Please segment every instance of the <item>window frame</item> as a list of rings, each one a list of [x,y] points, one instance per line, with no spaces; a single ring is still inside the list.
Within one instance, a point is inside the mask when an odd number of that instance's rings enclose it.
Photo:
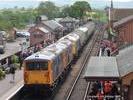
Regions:
[[[25,66],[26,66],[26,70],[30,71],[34,71],[39,70],[37,71],[41,70],[46,71],[48,70],[49,62],[50,61],[38,60],[33,60],[31,61],[26,61]],[[45,63],[45,66],[48,66],[45,68],[42,66],[40,64],[38,68],[35,68],[36,65],[35,64],[34,67],[31,65],[29,65],[33,67],[34,68],[29,68],[27,64],[28,64],[32,63],[32,65],[34,61],[34,65],[36,62],[38,62],[38,65],[40,61],[42,64]],[[47,64],[46,65],[46,63],[47,63]]]

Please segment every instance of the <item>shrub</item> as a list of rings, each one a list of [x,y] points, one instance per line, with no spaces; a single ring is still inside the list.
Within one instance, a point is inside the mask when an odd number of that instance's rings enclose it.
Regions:
[[[3,71],[0,67],[0,79],[4,78],[5,76],[5,71]]]

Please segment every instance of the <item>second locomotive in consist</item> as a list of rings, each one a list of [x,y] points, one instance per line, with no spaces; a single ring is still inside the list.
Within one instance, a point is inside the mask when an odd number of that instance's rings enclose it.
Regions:
[[[25,87],[35,87],[37,86],[42,87],[43,90],[45,86],[46,87],[49,89],[55,87],[58,82],[58,81],[62,80],[62,78],[66,72],[69,68],[71,63],[75,56],[77,56],[79,52],[93,33],[95,29],[95,24],[92,22],[90,22],[85,25],[77,29],[73,32],[63,37],[55,43],[50,45],[49,46],[34,54],[28,57],[24,60],[24,83]]]

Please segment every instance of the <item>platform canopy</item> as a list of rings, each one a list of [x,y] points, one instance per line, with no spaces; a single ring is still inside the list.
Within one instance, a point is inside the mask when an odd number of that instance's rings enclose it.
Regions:
[[[87,80],[85,81],[90,81],[105,80],[111,80],[118,81],[119,79],[119,73],[117,65],[116,58],[114,57],[91,57],[87,65],[87,68],[83,77]]]

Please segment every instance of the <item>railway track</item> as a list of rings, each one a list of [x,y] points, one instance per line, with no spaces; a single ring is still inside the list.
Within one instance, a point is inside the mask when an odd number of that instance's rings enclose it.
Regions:
[[[85,92],[85,94],[83,100],[89,100],[87,99],[88,97],[87,98],[88,95],[91,83],[89,82],[88,81],[87,86]]]
[[[88,89],[90,87],[90,83],[87,84],[85,80],[84,81],[83,76],[85,69],[86,65],[91,55],[92,56],[96,56],[98,53],[98,49],[99,51],[97,40],[101,39],[98,37],[100,36],[98,30],[95,35],[93,37],[93,41],[91,41],[91,45],[87,55],[86,56],[86,57],[82,65],[79,73],[78,74],[78,75],[75,80],[73,85],[72,86],[68,95],[66,99],[64,100],[73,100],[77,98],[79,100],[84,100],[82,99],[86,97],[87,96],[84,97],[84,94],[87,95],[86,91],[85,93],[86,85]]]
[[[86,86],[85,93],[83,100],[90,100],[90,98],[89,94],[91,90],[91,85],[94,83],[88,82]],[[101,34],[105,29],[102,29],[104,30],[100,30]]]

